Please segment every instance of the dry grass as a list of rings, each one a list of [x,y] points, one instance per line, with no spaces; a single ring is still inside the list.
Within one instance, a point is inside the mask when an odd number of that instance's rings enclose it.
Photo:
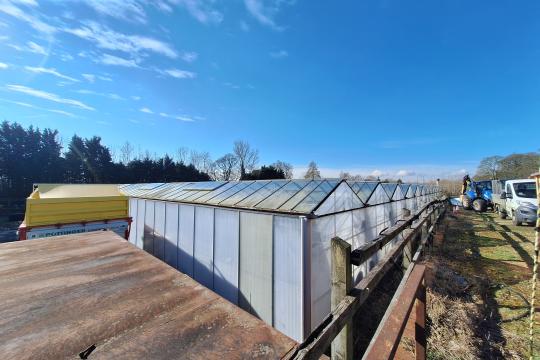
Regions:
[[[428,343],[429,355],[429,359],[452,359],[461,360],[478,359],[480,355],[479,349],[480,345],[475,336],[475,326],[474,319],[480,316],[474,303],[470,303],[459,299],[453,299],[428,290],[428,296],[427,311],[430,318]]]
[[[428,288],[428,358],[433,359],[528,359],[528,318],[523,316],[527,312],[528,303],[519,294],[528,298],[530,291],[532,243],[533,228],[512,226],[508,221],[498,219],[490,213],[480,215],[470,212],[462,212],[456,215],[450,215],[445,219],[447,227],[444,240],[435,246],[431,257],[426,258],[426,264],[429,270],[426,276]],[[540,356],[540,343],[537,339],[535,356]]]

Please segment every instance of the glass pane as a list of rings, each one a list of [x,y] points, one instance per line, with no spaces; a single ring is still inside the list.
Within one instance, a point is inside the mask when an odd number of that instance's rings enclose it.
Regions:
[[[183,191],[183,189],[190,183],[178,183],[180,184],[176,184],[176,186],[171,186],[171,188],[165,192],[160,195],[161,199],[167,200],[175,198],[175,196]]]
[[[168,192],[178,186],[179,183],[169,183],[151,191],[147,192],[147,197],[154,198],[159,198],[159,196],[163,194]]]
[[[237,182],[233,187],[214,197],[206,202],[206,203],[211,204],[218,204],[224,200],[230,197],[248,186],[254,182]]]
[[[197,199],[198,204],[199,203],[205,203],[214,197],[226,191],[234,186],[238,184],[238,182],[236,182],[232,181],[220,187]]]
[[[401,191],[403,195],[403,197],[405,197],[407,193],[408,189],[410,185],[408,184],[400,184],[399,186],[401,189]]]
[[[311,213],[316,206],[320,204],[323,199],[334,189],[338,182],[335,180],[328,181],[324,181],[292,210],[296,212],[307,213]]]
[[[193,190],[190,190],[190,194],[182,198],[182,201],[196,202],[198,203],[197,199],[209,193],[210,191],[201,190],[197,191]]]
[[[209,191],[214,190],[223,185],[227,182],[225,181],[200,181],[202,182],[197,182],[191,183],[187,188],[186,186],[186,190],[204,190]]]
[[[290,211],[296,206],[317,187],[323,182],[319,180],[312,180],[303,188],[299,191],[284,204],[278,210],[286,211]]]
[[[234,206],[239,202],[243,200],[257,191],[270,182],[271,181],[258,181],[250,183],[250,185],[226,199],[221,202],[220,205],[229,206]]]
[[[376,187],[378,183],[374,182],[366,182],[362,184],[360,189],[357,194],[364,203],[366,203]]]
[[[256,206],[258,208],[273,210],[278,209],[291,198],[310,182],[309,180],[299,180],[295,181],[291,181]]]
[[[389,199],[392,199],[392,197],[397,187],[397,184],[393,183],[383,183],[382,186],[388,196]]]
[[[253,207],[263,200],[269,196],[284,185],[287,183],[283,181],[271,181],[254,193],[248,197],[241,201],[237,203],[237,206],[244,207]]]

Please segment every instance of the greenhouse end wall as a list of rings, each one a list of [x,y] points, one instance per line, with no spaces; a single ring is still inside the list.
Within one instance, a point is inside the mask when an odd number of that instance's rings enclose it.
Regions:
[[[129,241],[184,273],[225,298],[263,320],[297,341],[303,341],[309,330],[304,317],[304,233],[306,218],[301,216],[292,216],[152,200],[131,198],[129,202],[130,214],[134,219]]]

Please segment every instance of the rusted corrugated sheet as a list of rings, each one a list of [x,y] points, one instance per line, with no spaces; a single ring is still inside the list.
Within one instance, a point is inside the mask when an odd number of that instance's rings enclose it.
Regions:
[[[44,359],[72,357],[95,344],[96,348],[88,359],[108,358],[198,359],[283,358],[296,346],[295,342],[191,279],[110,232],[95,232],[82,234],[4,244],[0,245],[0,351],[3,359]]]

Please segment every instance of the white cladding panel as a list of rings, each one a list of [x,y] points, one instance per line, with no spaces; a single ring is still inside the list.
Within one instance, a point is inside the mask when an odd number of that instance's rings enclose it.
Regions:
[[[175,203],[171,203],[167,202],[165,212],[165,228],[164,261],[172,267],[177,268],[178,266],[178,251],[177,249],[178,245],[179,215],[179,205]]]
[[[139,248],[143,249],[143,244],[145,228],[145,218],[146,200],[137,199],[137,209],[136,232],[136,238],[134,244]]]
[[[154,226],[154,255],[161,260],[164,260],[165,242],[165,224],[166,220],[165,213],[165,203],[160,201],[155,201]]]
[[[303,305],[303,276],[301,256],[303,249],[302,238],[301,219],[297,217],[274,216],[274,327],[286,335],[294,339],[302,338],[303,334],[303,317],[302,313]]]
[[[129,215],[132,219],[132,220],[129,237],[129,242],[135,245],[136,244],[137,232],[137,201],[139,200],[130,197],[129,202]]]
[[[330,313],[330,273],[331,269],[330,246],[330,242],[335,232],[335,221],[333,215],[311,220],[311,330],[315,329],[324,319]]]
[[[194,233],[195,215],[194,206],[188,205],[180,205],[179,231],[178,250],[178,269],[193,278],[194,259],[193,258]]]
[[[273,236],[272,232],[273,228],[273,216],[269,215],[246,212],[241,212],[240,217],[240,273],[239,286],[240,290],[239,299],[239,303],[240,307],[257,316],[266,322],[272,325],[272,308],[273,269],[272,256],[273,246],[272,242]]]
[[[215,216],[214,254],[214,271],[213,275],[214,281],[214,291],[227,299],[233,303],[238,305],[238,284],[239,262],[239,211],[215,209]]]
[[[143,249],[149,253],[153,254],[154,227],[154,201],[147,200],[145,208],[144,227]]]
[[[195,206],[195,230],[194,253],[194,279],[203,285],[210,289],[213,289],[213,254],[214,232],[214,208]]]

